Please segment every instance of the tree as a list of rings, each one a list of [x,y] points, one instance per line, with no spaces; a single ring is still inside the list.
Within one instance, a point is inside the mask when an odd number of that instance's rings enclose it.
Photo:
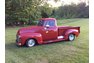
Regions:
[[[41,5],[41,16],[44,18],[49,18],[47,17],[51,16],[52,12],[53,9],[51,8],[49,4],[45,3],[42,7]]]
[[[27,21],[32,22],[32,20],[35,20],[42,17],[42,14],[47,14],[48,17],[51,12],[51,9],[50,11],[51,8],[49,10],[49,5],[45,3],[47,3],[47,0],[6,0],[5,4],[6,10],[5,14],[6,12],[6,23],[9,22],[7,23],[11,22],[12,23],[16,21],[29,22]],[[54,0],[57,1],[59,0]],[[41,8],[42,7],[44,8]]]
[[[59,17],[60,18],[88,18],[89,16],[89,5],[85,5],[87,4],[83,2],[78,4],[77,5],[73,3],[70,5],[63,5],[59,7],[59,8],[54,11],[54,15]]]

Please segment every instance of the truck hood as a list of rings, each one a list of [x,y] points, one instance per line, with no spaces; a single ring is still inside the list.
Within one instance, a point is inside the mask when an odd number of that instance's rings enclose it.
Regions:
[[[17,33],[18,34],[26,33],[31,32],[29,33],[34,32],[35,32],[41,27],[37,26],[31,26],[27,27],[24,27],[19,29]]]

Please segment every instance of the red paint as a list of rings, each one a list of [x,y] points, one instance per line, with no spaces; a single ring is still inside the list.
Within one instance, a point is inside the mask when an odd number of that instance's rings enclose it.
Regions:
[[[64,40],[68,40],[68,35],[71,33],[76,34],[74,35],[78,36],[80,32],[80,27],[76,27],[64,26],[57,26],[56,19],[54,18],[42,18],[38,21],[41,22],[42,22],[44,23],[40,25],[40,24],[36,26],[25,27],[18,30],[17,35],[18,37],[19,35],[19,37],[16,42],[17,44],[18,45],[23,46],[21,45],[25,45],[26,41],[31,38],[35,39],[38,44],[40,44],[52,42],[56,42]],[[61,39],[56,38],[59,36],[64,36],[64,38],[59,38]],[[50,26],[45,26],[49,24]],[[49,23],[50,21],[50,24]]]

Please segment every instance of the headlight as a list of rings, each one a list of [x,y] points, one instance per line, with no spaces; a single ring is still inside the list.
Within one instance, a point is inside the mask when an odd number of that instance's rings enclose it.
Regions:
[[[19,36],[18,34],[18,38],[21,38],[20,34]]]
[[[21,36],[20,35],[16,35],[16,38],[20,38]]]

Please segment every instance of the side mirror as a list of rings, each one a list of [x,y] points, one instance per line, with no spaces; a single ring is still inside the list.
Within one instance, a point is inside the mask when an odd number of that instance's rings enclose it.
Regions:
[[[47,25],[44,27],[48,28],[51,26]]]

